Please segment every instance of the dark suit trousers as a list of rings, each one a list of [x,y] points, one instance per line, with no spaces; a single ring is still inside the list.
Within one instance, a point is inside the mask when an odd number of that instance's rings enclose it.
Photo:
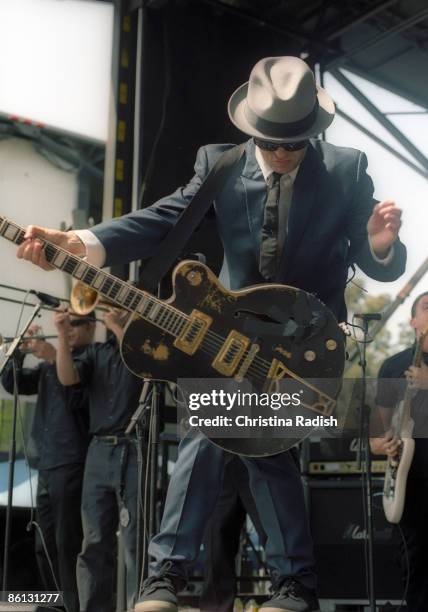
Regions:
[[[230,459],[230,455],[209,441],[201,434],[190,433],[181,441],[178,459],[169,486],[160,531],[150,542],[149,553],[154,559],[151,565],[151,573],[157,574],[165,563],[171,562],[170,572],[185,578],[189,567],[198,555],[205,528],[215,508],[223,487],[223,473],[226,460]],[[248,471],[250,486],[267,540],[265,548],[267,562],[274,583],[288,576],[296,576],[308,587],[315,588],[313,548],[304,502],[303,489],[299,472],[291,455],[287,453],[267,458],[241,458]]]
[[[89,447],[85,468],[82,501],[82,518],[84,537],[81,551],[77,564],[77,575],[81,612],[113,612],[116,608],[115,596],[117,539],[116,534],[119,527],[122,539],[126,574],[127,604],[130,610],[133,606],[137,589],[136,548],[138,475],[137,450],[133,442],[127,444],[126,470],[121,467],[125,444],[111,445],[106,442],[93,439]],[[123,473],[123,502],[129,514],[129,523],[125,526],[119,524],[120,492]]]
[[[71,464],[52,469],[39,471],[37,494],[37,520],[40,526],[59,586],[64,593],[64,603],[68,612],[79,612],[79,605],[76,580],[76,561],[81,547],[82,537],[81,514],[80,516],[82,483],[84,464]],[[56,590],[53,578],[39,535],[36,531],[36,556],[43,583],[46,590]]]
[[[203,588],[200,599],[200,609],[206,611],[228,612],[232,610],[236,593],[235,559],[239,549],[240,535],[248,513],[258,534],[260,542],[264,547],[266,540],[266,535],[263,529],[249,485],[248,471],[239,457],[234,457],[225,465],[223,488],[213,515],[209,521],[204,537],[205,555],[205,567]]]

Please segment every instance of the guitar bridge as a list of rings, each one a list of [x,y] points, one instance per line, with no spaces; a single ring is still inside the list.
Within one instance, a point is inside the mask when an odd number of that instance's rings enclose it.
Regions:
[[[250,339],[235,330],[232,330],[226,339],[216,357],[212,363],[212,367],[225,376],[232,376],[236,369],[242,357],[250,343]]]
[[[199,348],[212,322],[212,318],[204,313],[195,309],[194,309],[191,314],[188,321],[179,335],[174,342],[174,346],[183,352],[189,355],[193,355]]]

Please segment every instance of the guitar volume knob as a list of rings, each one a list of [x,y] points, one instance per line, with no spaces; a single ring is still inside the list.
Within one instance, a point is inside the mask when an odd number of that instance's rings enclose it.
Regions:
[[[202,281],[202,274],[198,271],[190,271],[187,275],[187,279],[192,286],[198,286]]]

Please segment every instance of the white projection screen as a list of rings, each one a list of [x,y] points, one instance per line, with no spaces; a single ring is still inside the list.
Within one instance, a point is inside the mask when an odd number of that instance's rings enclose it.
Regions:
[[[102,143],[107,141],[109,100],[111,85],[111,67],[114,7],[112,3],[86,0],[0,0],[0,116],[25,119]]]

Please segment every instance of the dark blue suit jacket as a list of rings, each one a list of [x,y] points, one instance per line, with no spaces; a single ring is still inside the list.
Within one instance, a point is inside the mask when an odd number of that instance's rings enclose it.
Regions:
[[[380,281],[392,281],[399,277],[405,270],[406,252],[404,245],[398,241],[394,244],[394,258],[387,267],[379,263],[372,257],[368,243],[366,226],[374,205],[372,180],[366,172],[367,162],[365,154],[354,149],[342,148],[320,141],[313,141],[309,146],[294,183],[288,235],[279,264],[277,281],[300,288],[315,294],[330,307],[341,321],[346,317],[344,294],[349,265],[356,263],[369,276]],[[225,252],[225,264],[231,289],[237,289],[264,281],[258,270],[259,252],[264,203],[266,198],[266,185],[255,155],[253,139],[247,141],[245,155],[234,169],[229,179],[214,203],[218,228]],[[195,174],[188,184],[147,208],[97,226],[92,229],[107,250],[106,266],[154,256],[161,241],[174,224],[195,193],[220,154],[233,145],[205,145],[198,152],[195,165]]]

